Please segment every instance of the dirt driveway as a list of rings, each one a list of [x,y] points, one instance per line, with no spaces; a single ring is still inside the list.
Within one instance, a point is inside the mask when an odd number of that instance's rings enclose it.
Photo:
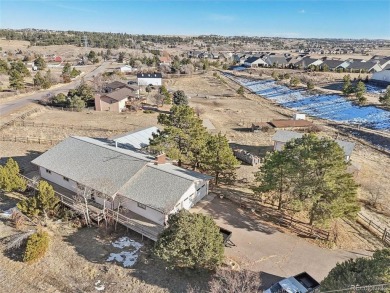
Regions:
[[[203,208],[193,211],[209,214],[216,220],[217,224],[233,232],[231,240],[236,246],[224,249],[227,257],[237,262],[240,267],[253,271],[262,271],[274,279],[277,277],[288,277],[304,271],[309,273],[320,282],[336,264],[351,258],[370,255],[370,251],[351,251],[336,249],[332,250],[319,247],[297,236],[283,233],[270,224],[264,221],[257,215],[251,214],[237,207],[237,205],[226,199],[215,198],[206,204],[199,205]],[[271,281],[264,278],[263,282]]]

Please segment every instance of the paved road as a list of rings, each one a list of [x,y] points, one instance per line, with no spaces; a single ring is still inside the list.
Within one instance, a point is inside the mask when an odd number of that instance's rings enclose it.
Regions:
[[[37,100],[44,98],[48,93],[57,94],[63,92],[67,92],[67,91],[76,87],[80,84],[80,79],[77,80],[54,89],[49,89],[28,95],[24,97],[8,102],[4,104],[0,105],[0,117],[3,117],[25,106],[30,103],[32,103]],[[84,80],[92,80],[93,76],[103,72],[110,64],[110,62],[105,62],[101,64],[101,65],[85,75],[84,76]]]

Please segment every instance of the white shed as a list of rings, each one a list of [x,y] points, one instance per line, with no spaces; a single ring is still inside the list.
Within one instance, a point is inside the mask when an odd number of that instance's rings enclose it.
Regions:
[[[162,84],[162,74],[160,73],[152,73],[154,74],[146,73],[141,73],[137,74],[138,85],[141,86],[146,86],[150,85],[157,86],[161,86]]]

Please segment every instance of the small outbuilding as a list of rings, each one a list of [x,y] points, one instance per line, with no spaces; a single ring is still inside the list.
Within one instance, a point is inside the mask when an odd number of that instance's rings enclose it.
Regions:
[[[138,85],[141,86],[146,86],[150,85],[155,86],[161,86],[162,84],[162,74],[160,73],[138,73],[137,76]]]

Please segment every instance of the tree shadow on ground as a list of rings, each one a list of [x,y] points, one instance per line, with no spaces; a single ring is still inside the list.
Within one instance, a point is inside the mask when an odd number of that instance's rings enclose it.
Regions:
[[[113,247],[111,243],[121,237],[127,236],[130,239],[142,244],[142,246],[139,252],[137,261],[134,266],[124,269],[128,271],[127,275],[135,278],[145,283],[167,289],[170,292],[186,292],[188,285],[197,287],[207,285],[209,274],[205,272],[199,272],[180,270],[171,270],[167,268],[167,264],[155,257],[152,252],[154,243],[146,238],[142,239],[141,235],[126,228],[120,225],[117,226],[117,231],[112,231],[112,229],[106,230],[103,226],[99,228],[95,227],[81,228],[72,234],[64,238],[65,242],[74,247],[77,253],[90,262],[98,264],[115,265],[123,267],[123,263],[107,262],[107,259],[112,252],[129,251],[128,246],[122,249]]]
[[[263,157],[265,156],[267,152],[272,152],[273,150],[273,146],[260,146],[246,145],[235,143],[231,143],[229,144],[232,149],[242,149],[252,154],[258,156]]]
[[[37,170],[37,167],[30,162],[42,154],[42,152],[40,152],[33,150],[28,150],[25,156],[13,156],[12,158],[18,163],[20,170],[21,173],[24,174]],[[5,165],[7,161],[10,157],[1,157],[0,160],[0,165]]]
[[[221,220],[225,223],[235,228],[244,229],[248,231],[256,231],[261,232],[267,234],[272,234],[278,231],[278,229],[269,225],[270,218],[252,212],[246,209],[240,208],[239,204],[235,203],[228,199],[224,198],[222,199],[217,195],[212,202],[208,204],[203,207],[203,211],[210,215],[217,220]],[[227,190],[223,190],[221,194],[226,194]],[[225,228],[229,230],[228,226]]]
[[[343,82],[335,82],[333,83],[332,83],[322,86],[323,89],[334,90],[336,90],[341,91],[343,87]]]

